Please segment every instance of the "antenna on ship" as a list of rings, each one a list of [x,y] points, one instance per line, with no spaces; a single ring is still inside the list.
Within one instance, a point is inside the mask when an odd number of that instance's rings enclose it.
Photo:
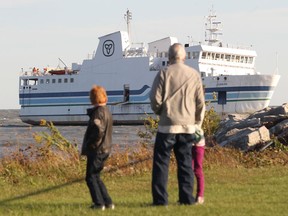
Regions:
[[[221,41],[218,38],[219,35],[222,35],[222,33],[218,31],[222,30],[220,29],[221,25],[221,21],[216,21],[216,13],[213,8],[213,5],[212,8],[210,11],[210,13],[206,18],[205,29],[206,27],[205,36],[205,41],[207,41],[209,45],[213,45],[215,43],[220,42],[219,45],[222,46],[222,45]],[[207,33],[208,31],[208,35]]]
[[[130,10],[128,8],[125,15],[124,13],[124,19],[126,20],[127,28],[128,35],[131,40],[130,29],[130,20],[132,20],[132,12],[128,11]]]

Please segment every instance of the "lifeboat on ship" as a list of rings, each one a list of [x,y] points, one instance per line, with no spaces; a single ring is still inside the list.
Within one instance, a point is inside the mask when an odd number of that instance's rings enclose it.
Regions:
[[[65,75],[67,71],[68,70],[62,69],[53,69],[55,70],[51,70],[47,72],[50,73],[52,75]]]

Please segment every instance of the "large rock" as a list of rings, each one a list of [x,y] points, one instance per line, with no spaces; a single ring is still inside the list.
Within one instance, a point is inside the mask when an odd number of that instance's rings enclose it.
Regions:
[[[215,133],[216,139],[216,141],[220,143],[226,139],[227,139],[226,134],[229,133],[231,134],[228,136],[231,136],[232,130],[235,129],[256,128],[261,126],[261,124],[260,119],[252,118],[254,119],[241,119],[237,121],[233,118],[229,118],[225,123],[224,121],[222,127],[220,124],[219,130]]]
[[[255,148],[257,144],[261,144],[266,142],[270,140],[270,134],[268,129],[264,126],[263,126],[259,128],[251,128],[241,129],[243,130],[234,129],[228,132],[226,136],[227,140],[224,141],[219,144],[222,146],[231,146],[237,148],[241,150],[251,150]]]
[[[280,142],[285,145],[288,145],[288,128],[285,128],[277,137]]]
[[[266,126],[268,129],[285,120],[288,119],[288,115],[278,114],[280,115],[273,115],[265,116],[261,118],[261,124]]]
[[[277,116],[282,114],[283,115],[287,115],[288,113],[288,103],[285,103],[280,106],[276,107],[269,107],[265,108],[262,110],[256,112],[252,114],[251,114],[249,118],[259,118],[261,119],[265,117],[266,116],[273,115]]]
[[[261,127],[255,130],[249,134],[247,136],[247,146],[250,148],[256,146],[257,144],[264,143],[270,140],[270,133],[268,129],[264,126]]]
[[[260,119],[264,117],[269,115],[269,111],[270,112],[272,108],[268,107],[265,108],[254,113],[249,116],[249,118],[260,118]]]
[[[269,115],[282,115],[280,114],[287,115],[288,113],[288,103],[284,103],[283,105],[282,103],[282,106],[275,107],[273,108],[269,111]]]
[[[240,142],[241,139],[246,136],[254,130],[250,128],[240,129],[235,128],[231,130],[225,133],[226,134],[222,137],[222,141],[220,142],[218,142],[220,146],[232,146],[236,143]],[[217,142],[217,139],[216,140]]]
[[[277,136],[277,135],[281,133],[286,129],[288,128],[288,119],[287,119],[283,121],[270,128],[270,133]]]
[[[254,148],[259,144],[264,144],[272,141],[276,137],[283,144],[288,145],[288,102],[282,105],[277,107],[268,107],[264,109],[247,116],[248,115],[228,115],[228,117],[220,122],[218,130],[215,132],[214,137],[217,143],[222,146],[228,146],[237,148],[243,150],[250,150]]]

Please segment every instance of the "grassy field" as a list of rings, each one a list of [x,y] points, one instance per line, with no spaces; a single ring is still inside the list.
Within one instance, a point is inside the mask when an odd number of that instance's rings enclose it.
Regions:
[[[149,172],[131,176],[113,176],[103,175],[105,181],[116,206],[115,210],[106,210],[102,212],[89,209],[91,202],[85,182],[81,179],[77,179],[69,182],[54,184],[49,183],[42,178],[37,179],[35,178],[26,179],[16,185],[8,184],[1,180],[1,188],[0,215],[89,215],[93,214],[110,215],[195,215],[199,216],[204,215],[254,215],[274,215],[287,215],[288,205],[287,195],[288,187],[288,169],[284,166],[276,166],[264,168],[232,168],[212,166],[205,170],[206,183],[205,194],[205,205],[183,206],[177,205],[178,194],[177,181],[174,169],[171,171],[169,181],[169,207],[155,207],[149,206],[151,202],[151,177]]]
[[[84,157],[79,157],[77,145],[72,144],[59,134],[55,127],[51,127],[51,134],[34,134],[36,144],[23,148],[16,149],[14,152],[6,153],[7,156],[0,159],[0,215],[38,215],[68,215],[140,215],[185,215],[240,216],[244,215],[259,216],[276,216],[288,215],[288,147],[279,143],[272,146],[263,151],[243,152],[236,150],[212,145],[206,148],[204,162],[205,184],[205,205],[180,206],[177,204],[178,196],[178,187],[176,175],[175,157],[171,158],[168,189],[169,195],[169,207],[154,207],[150,205],[152,201],[151,192],[151,170],[153,146],[147,144],[119,149],[113,147],[114,152],[106,163],[106,169],[102,176],[116,207],[114,210],[106,210],[102,212],[90,209],[91,199],[84,179],[86,162]]]

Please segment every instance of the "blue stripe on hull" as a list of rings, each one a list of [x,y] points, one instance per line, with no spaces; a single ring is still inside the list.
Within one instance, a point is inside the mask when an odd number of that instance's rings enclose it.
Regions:
[[[89,92],[59,92],[57,93],[25,93],[19,94],[20,103],[22,107],[46,107],[57,106],[90,106]],[[205,88],[205,97],[206,101],[210,101],[214,103],[218,101],[213,98],[213,93],[216,93],[220,91],[227,91],[227,103],[232,102],[258,101],[261,100],[269,100],[272,94],[273,87],[267,86],[248,86],[246,87],[229,87],[209,88]],[[130,93],[129,104],[135,103],[136,104],[145,104],[149,103],[149,91],[144,95],[140,95],[150,88],[148,85],[144,85],[141,89],[137,90],[131,90]],[[107,91],[109,104],[118,103],[123,101],[123,91]]]
[[[240,86],[238,87],[219,87],[209,88],[205,88],[205,92],[209,93],[210,92],[217,92],[222,91],[231,92],[248,91],[270,91],[274,89],[274,87],[270,86]]]
[[[248,99],[246,100],[255,99],[270,99],[271,96],[273,92],[233,92],[229,93],[228,91],[227,95],[227,99],[228,101],[233,100]],[[215,100],[213,94],[214,93],[206,93],[205,96],[206,101]]]
[[[21,118],[21,116],[30,117],[41,117],[45,119],[45,117],[52,116],[66,117],[79,116],[87,116],[87,114],[85,113],[81,114],[60,114],[44,115],[40,115],[42,114],[36,115],[19,115]],[[140,112],[142,113],[138,112],[140,113],[116,113],[112,115],[116,115],[121,116],[136,115],[141,115],[146,114],[151,115],[149,114],[154,114],[153,112],[149,113],[144,112],[146,113]]]
[[[19,94],[19,98],[41,98],[60,97],[88,97],[89,95],[89,91],[85,91],[83,92],[63,92],[45,93],[21,93]],[[144,85],[141,89],[137,90],[130,90],[130,95],[139,95],[146,91],[146,90],[150,88],[148,85]],[[115,95],[119,96],[119,95],[123,96],[124,93],[123,90],[116,90],[114,91],[107,91],[107,95],[109,96],[113,96]]]

